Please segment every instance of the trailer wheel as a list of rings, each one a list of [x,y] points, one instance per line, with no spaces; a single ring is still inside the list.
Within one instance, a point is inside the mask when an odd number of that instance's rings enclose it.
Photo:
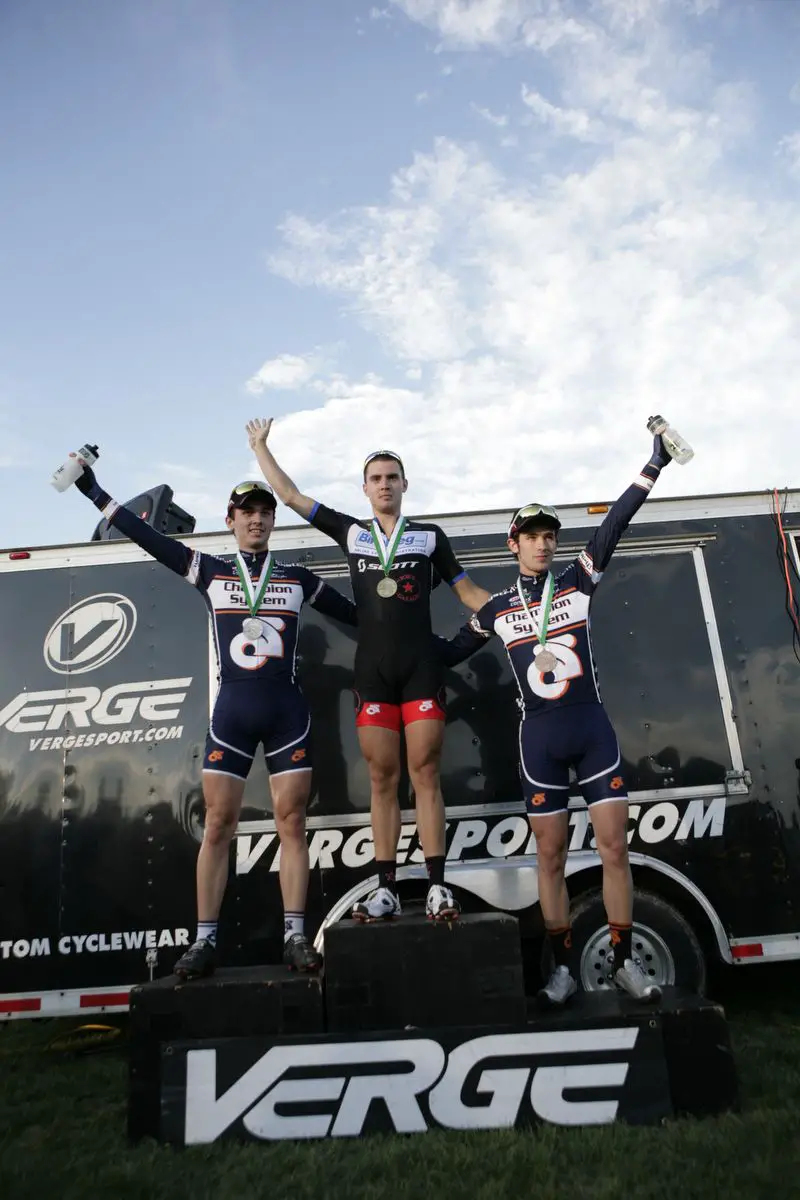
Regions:
[[[186,796],[181,798],[178,816],[179,823],[185,832],[191,836],[196,842],[201,843],[203,839],[205,815],[205,808],[202,789],[198,787],[190,790]]]
[[[633,949],[635,958],[652,981],[662,986],[675,985],[703,996],[706,983],[706,964],[704,954],[696,934],[682,914],[655,894],[636,890],[634,895]],[[579,978],[584,991],[606,990],[612,986],[613,954],[601,891],[596,890],[579,897],[572,907],[573,954],[579,966]]]

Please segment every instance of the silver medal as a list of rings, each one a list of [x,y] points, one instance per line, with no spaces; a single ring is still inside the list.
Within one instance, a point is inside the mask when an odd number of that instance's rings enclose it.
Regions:
[[[549,650],[543,649],[538,652],[535,656],[534,661],[536,667],[542,674],[552,672],[559,666],[559,659]]]
[[[242,626],[243,632],[246,638],[252,641],[256,640],[261,636],[263,628],[261,620],[253,617],[248,617],[243,622]]]
[[[389,598],[393,596],[397,593],[398,587],[397,582],[391,578],[386,576],[377,583],[377,593],[382,598]]]

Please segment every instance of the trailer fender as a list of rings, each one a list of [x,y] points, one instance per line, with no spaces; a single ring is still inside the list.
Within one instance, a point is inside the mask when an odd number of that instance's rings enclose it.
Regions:
[[[527,856],[523,859],[485,860],[447,863],[447,881],[462,891],[471,893],[493,908],[511,913],[520,912],[537,904],[539,896],[535,856]],[[668,878],[686,892],[707,917],[723,962],[731,964],[733,959],[730,943],[718,914],[706,895],[685,875],[670,864],[646,854],[631,852],[630,857],[632,868],[645,867]],[[378,886],[378,876],[374,875],[360,881],[339,898],[324,918],[315,940],[315,947],[322,952],[326,928],[348,915],[354,904],[364,898]],[[601,867],[601,860],[596,851],[578,851],[568,855],[565,875],[572,877]],[[397,882],[427,879],[426,867],[421,866],[401,866],[397,870]]]

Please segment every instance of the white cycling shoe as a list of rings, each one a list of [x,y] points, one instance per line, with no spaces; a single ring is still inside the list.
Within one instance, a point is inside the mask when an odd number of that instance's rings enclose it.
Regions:
[[[639,963],[630,958],[624,960],[623,965],[614,971],[613,979],[616,987],[625,992],[635,999],[648,1003],[656,1003],[662,996],[661,988],[646,976]]]
[[[577,991],[577,982],[571,974],[567,966],[561,965],[555,967],[548,981],[537,993],[537,1002],[540,1008],[553,1008],[562,1007]]]
[[[455,899],[451,890],[446,885],[430,885],[426,901],[426,914],[429,920],[454,920],[460,915],[460,905]]]
[[[377,887],[365,900],[357,902],[351,910],[351,915],[354,920],[366,923],[393,919],[402,916],[401,904],[398,896],[387,887]]]

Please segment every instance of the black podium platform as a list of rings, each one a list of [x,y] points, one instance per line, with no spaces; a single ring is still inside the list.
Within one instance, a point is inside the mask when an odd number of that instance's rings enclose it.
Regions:
[[[132,988],[130,996],[130,1059],[128,1129],[130,1137],[158,1136],[162,1049],[174,1041],[320,1033],[325,1029],[322,980],[318,976],[298,975],[279,965],[221,970],[209,978],[185,983],[172,976]]]
[[[737,1107],[737,1082],[724,1011],[712,1002],[669,988],[657,1006],[641,1005],[616,992],[580,993],[562,1010],[540,1014],[523,996],[517,920],[490,913],[439,926],[410,918],[391,926],[334,926],[326,932],[325,978],[298,976],[278,967],[220,970],[212,979],[184,984],[172,977],[132,989],[128,1134],[135,1139],[148,1135],[178,1145],[206,1143],[222,1138],[268,1140],[356,1136],[378,1131],[423,1132],[429,1129],[529,1128],[538,1124],[586,1125],[621,1121],[648,1125],[681,1114],[706,1115]]]
[[[488,914],[466,914],[452,923],[435,923],[416,915],[394,922],[361,926],[348,920],[331,926],[325,933],[326,1007],[328,1032],[372,1031],[417,1026],[438,1027],[521,1023],[525,1018],[526,1005],[518,921],[507,914],[497,912]]]

